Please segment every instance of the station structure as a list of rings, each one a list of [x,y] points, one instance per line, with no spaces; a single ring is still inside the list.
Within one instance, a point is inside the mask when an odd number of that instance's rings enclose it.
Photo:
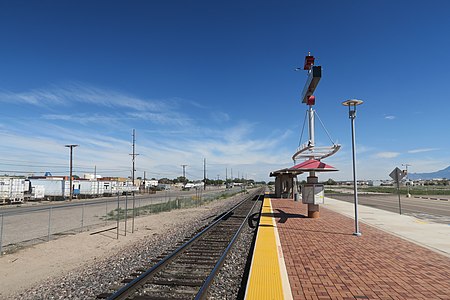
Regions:
[[[355,239],[351,231],[353,220],[351,216],[351,203],[329,199],[319,215],[319,205],[324,202],[324,187],[318,183],[318,173],[337,171],[334,167],[324,163],[323,159],[332,155],[340,149],[340,145],[334,144],[328,147],[317,147],[314,134],[315,98],[313,94],[321,77],[321,66],[314,66],[314,58],[309,54],[305,60],[304,69],[308,71],[308,78],[302,93],[302,102],[308,106],[309,139],[305,145],[299,147],[292,157],[294,166],[274,171],[269,174],[275,178],[275,195],[266,193],[263,201],[245,293],[245,300],[280,299],[290,300],[323,299],[345,300],[354,299],[450,299],[450,265],[448,246],[438,249],[431,246],[426,246],[431,234],[437,239],[448,235],[448,228],[444,226],[431,230],[422,228],[424,222],[416,222],[408,216],[398,216],[390,212],[367,206],[363,209],[367,221],[360,225],[365,235]],[[304,173],[308,173],[307,182],[298,189],[297,176]],[[403,229],[414,227],[414,238]],[[297,201],[300,189],[302,201]],[[376,226],[370,226],[369,218]]]
[[[318,183],[317,173],[326,172],[338,171],[337,169],[320,161],[334,154],[342,147],[338,144],[334,143],[330,146],[317,146],[315,139],[315,117],[316,113],[313,107],[316,101],[314,93],[322,76],[322,67],[314,65],[315,59],[309,52],[305,59],[303,70],[308,71],[308,77],[302,92],[301,99],[302,103],[307,105],[308,131],[308,142],[298,147],[292,158],[295,166],[278,170],[269,173],[271,177],[275,177],[275,197],[280,198],[291,198],[297,201],[301,191],[303,203],[308,204],[308,218],[319,218],[319,205],[324,203],[324,186]],[[300,192],[297,177],[297,176],[305,172],[309,173],[306,184],[302,185]],[[297,160],[305,160],[297,165]]]

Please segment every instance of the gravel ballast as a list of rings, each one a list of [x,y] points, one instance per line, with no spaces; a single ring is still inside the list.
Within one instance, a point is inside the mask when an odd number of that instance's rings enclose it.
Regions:
[[[210,203],[201,211],[197,209],[187,209],[183,210],[184,221],[180,224],[175,222],[170,226],[166,225],[159,230],[159,234],[154,233],[148,237],[129,244],[108,256],[97,260],[93,263],[83,265],[68,272],[62,276],[50,278],[27,290],[14,295],[14,298],[23,299],[95,299],[97,295],[106,292],[110,292],[119,288],[123,285],[121,281],[126,278],[137,269],[149,265],[150,261],[176,247],[177,243],[181,243],[186,237],[190,237],[201,228],[207,225],[216,215],[239,202],[245,196],[240,194],[231,198]],[[247,259],[255,229],[245,225],[241,236],[237,241],[232,251],[229,255],[217,280],[210,289],[212,295],[211,299],[237,299]],[[166,212],[166,217],[170,218],[172,212]]]

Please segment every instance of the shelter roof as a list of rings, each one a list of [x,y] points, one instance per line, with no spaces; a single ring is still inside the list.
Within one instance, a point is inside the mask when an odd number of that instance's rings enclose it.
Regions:
[[[303,174],[301,173],[314,171],[315,172],[321,172],[338,171],[337,169],[330,165],[324,163],[318,160],[313,159],[309,159],[301,163],[289,168],[286,168],[271,172],[269,177],[274,177],[285,174],[296,175]]]
[[[304,172],[300,170],[296,170],[291,168],[285,168],[283,169],[279,169],[281,170],[274,171],[270,173],[270,177],[274,177],[285,174],[289,174],[295,176],[293,175],[298,175],[303,173]]]
[[[317,172],[338,171],[337,169],[330,165],[324,163],[318,160],[312,159],[310,159],[296,165],[289,169],[296,170],[298,170],[304,172],[313,171]]]

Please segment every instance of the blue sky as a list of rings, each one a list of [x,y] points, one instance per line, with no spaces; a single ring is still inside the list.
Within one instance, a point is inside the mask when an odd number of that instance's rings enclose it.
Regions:
[[[132,130],[136,129],[136,176],[176,178],[182,174],[182,164],[188,165],[186,171],[188,179],[201,179],[203,175],[203,158],[207,160],[208,178],[225,178],[226,173],[267,181],[269,172],[292,165],[291,157],[298,146],[306,108],[299,98],[307,75],[305,71],[295,72],[295,68],[303,65],[304,57],[310,50],[323,70],[323,76],[316,91],[316,110],[333,140],[342,144],[342,150],[324,161],[340,169],[336,173],[319,175],[319,179],[351,180],[351,135],[347,109],[340,103],[349,98],[363,99],[365,103],[358,108],[356,127],[358,177],[362,179],[385,179],[394,167],[409,163],[411,172],[431,172],[450,166],[450,140],[448,136],[450,54],[450,1],[110,1],[0,1],[0,173],[25,174],[49,171],[58,175],[68,173],[69,152],[64,144],[79,144],[74,153],[75,174],[92,173],[96,165],[98,175],[130,176]],[[316,143],[326,145],[331,142],[318,123]]]

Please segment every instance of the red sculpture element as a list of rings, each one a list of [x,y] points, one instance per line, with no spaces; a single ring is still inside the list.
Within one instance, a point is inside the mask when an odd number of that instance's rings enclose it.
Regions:
[[[306,105],[307,104],[308,106],[315,105],[315,96],[312,95],[308,97]]]
[[[312,65],[314,65],[314,56],[309,55],[305,57],[304,70],[310,70]]]

